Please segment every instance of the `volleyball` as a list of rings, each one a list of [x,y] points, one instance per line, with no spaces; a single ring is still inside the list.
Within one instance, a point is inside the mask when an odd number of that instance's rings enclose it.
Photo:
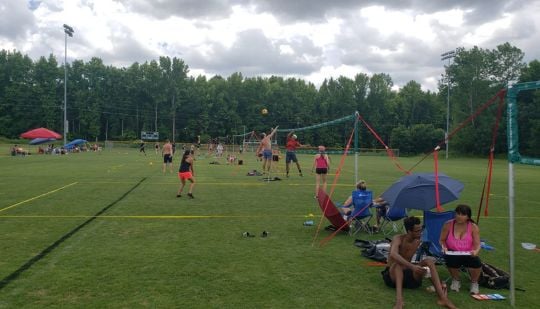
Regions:
[[[261,111],[261,114],[265,115],[268,114],[268,110],[265,108],[264,107]]]

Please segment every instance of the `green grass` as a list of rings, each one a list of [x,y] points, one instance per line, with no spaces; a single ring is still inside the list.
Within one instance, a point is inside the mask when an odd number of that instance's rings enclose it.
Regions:
[[[290,179],[278,174],[282,181],[264,182],[258,177],[245,176],[250,169],[261,169],[253,154],[244,155],[244,166],[211,165],[212,158],[201,157],[196,162],[195,200],[175,197],[178,181],[175,174],[162,175],[160,157],[151,152],[145,158],[134,149],[117,148],[99,153],[83,153],[64,156],[32,155],[25,157],[0,156],[0,279],[10,278],[0,291],[0,308],[72,307],[115,308],[209,308],[392,308],[395,291],[385,287],[380,277],[381,267],[368,266],[359,249],[353,246],[354,237],[339,234],[323,247],[318,244],[330,233],[322,229],[315,240],[318,223],[326,227],[314,198],[314,177],[310,172],[312,156],[299,155],[305,176],[299,178],[294,167]],[[522,308],[535,308],[540,299],[536,292],[540,272],[536,267],[540,254],[520,248],[519,242],[540,243],[537,225],[540,215],[539,168],[516,165],[516,286],[527,290],[516,292],[516,306]],[[480,252],[483,260],[508,270],[508,212],[507,161],[496,160],[494,170],[489,216],[480,219],[481,236],[497,250]],[[440,171],[466,183],[460,202],[470,204],[476,213],[486,171],[486,159],[452,158],[440,162]],[[359,174],[378,195],[402,175],[387,157],[369,157],[359,158]],[[353,157],[348,157],[333,193],[333,201],[343,202],[352,190],[355,176]],[[476,301],[467,295],[467,283],[460,293],[451,293],[450,298],[461,308],[508,308],[509,301]],[[408,308],[435,308],[435,295],[420,289],[404,291]],[[414,171],[433,171],[433,160],[428,157]],[[405,169],[413,166],[420,158],[399,158]],[[313,213],[316,226],[305,227],[302,223]],[[244,230],[256,234],[255,238],[242,238]],[[0,153],[7,154],[9,145],[0,145]],[[442,265],[439,270],[443,279],[449,276]],[[333,155],[333,166],[337,167],[341,157]],[[263,230],[270,232],[269,238],[258,237]],[[368,236],[363,234],[356,237],[378,239],[381,235]],[[284,163],[280,162],[279,173],[284,171]],[[26,265],[15,277],[8,277]],[[498,291],[509,297],[508,290]],[[444,208],[453,209],[454,202]],[[496,291],[480,289],[488,294]]]

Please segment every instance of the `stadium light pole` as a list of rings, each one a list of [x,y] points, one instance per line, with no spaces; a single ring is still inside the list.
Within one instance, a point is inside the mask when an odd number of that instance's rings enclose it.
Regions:
[[[450,106],[450,79],[446,73],[447,87],[447,107],[446,124],[445,141],[446,147],[445,159],[448,159],[449,141],[449,128]],[[448,68],[450,67],[450,63],[452,58],[454,58],[456,54],[455,50],[452,50],[441,54],[441,61],[448,60]]]
[[[64,127],[63,131],[64,141],[64,145],[68,144],[67,143],[67,134],[68,130],[67,117],[67,38],[68,36],[73,37],[74,32],[73,28],[66,24],[63,25],[65,36],[65,52],[64,69],[65,73],[64,84],[64,105],[63,112],[64,110],[63,121]]]

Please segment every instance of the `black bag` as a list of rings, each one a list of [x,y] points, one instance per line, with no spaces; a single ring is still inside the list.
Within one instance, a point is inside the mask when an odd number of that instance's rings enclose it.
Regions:
[[[388,258],[390,247],[390,242],[386,240],[375,241],[371,241],[367,243],[367,244],[361,241],[355,241],[355,245],[359,245],[356,243],[360,243],[362,250],[361,255],[367,258],[380,262],[386,263]]]
[[[482,263],[482,269],[479,281],[479,285],[487,288],[494,289],[509,289],[510,283],[510,275],[506,272],[492,265],[486,263]]]

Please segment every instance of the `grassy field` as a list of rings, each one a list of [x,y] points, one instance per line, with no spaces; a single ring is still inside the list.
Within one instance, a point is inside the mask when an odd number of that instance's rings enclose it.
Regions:
[[[395,291],[385,287],[380,277],[381,266],[370,266],[353,244],[355,238],[345,234],[337,236],[324,246],[319,244],[330,232],[317,230],[319,221],[324,228],[328,223],[321,219],[314,195],[314,177],[310,172],[312,156],[300,155],[305,177],[300,177],[294,167],[290,178],[285,178],[283,161],[274,173],[283,181],[264,182],[258,177],[245,176],[247,172],[261,167],[252,154],[244,155],[244,165],[210,164],[215,159],[204,156],[198,158],[195,166],[197,183],[193,200],[175,197],[178,184],[176,173],[161,173],[161,158],[152,151],[145,156],[130,148],[115,148],[98,153],[84,153],[62,156],[36,155],[13,157],[7,155],[9,145],[0,145],[0,181],[0,308],[76,307],[109,308],[392,308]],[[538,293],[540,270],[530,267],[539,264],[540,253],[521,249],[520,242],[540,243],[538,228],[540,213],[539,168],[516,165],[516,286],[525,290],[516,292],[516,307],[535,308],[540,301]],[[508,270],[508,213],[507,160],[495,161],[489,216],[480,219],[481,236],[496,250],[480,252],[483,260]],[[452,158],[440,161],[440,170],[466,184],[459,202],[470,204],[476,214],[486,171],[487,159]],[[367,157],[359,158],[359,174],[378,195],[402,175],[387,157]],[[508,308],[510,301],[477,301],[470,298],[467,282],[460,293],[450,292],[450,298],[461,308]],[[331,199],[342,203],[354,187],[354,160],[348,157]],[[407,307],[435,308],[435,295],[421,289],[404,291]],[[414,171],[433,171],[433,160],[428,157]],[[406,169],[418,162],[419,158],[399,158]],[[356,238],[379,239],[383,236],[360,234]],[[314,226],[303,226],[303,222],[310,219],[316,221]],[[337,167],[341,157],[333,155],[333,166]],[[444,279],[449,276],[442,265],[439,270]],[[252,238],[241,237],[247,231],[257,236]],[[261,231],[269,231],[269,237],[260,238]],[[509,297],[508,289],[498,292]],[[455,202],[444,208],[453,209]],[[175,171],[179,161],[175,156]],[[480,292],[494,293],[493,289]]]

